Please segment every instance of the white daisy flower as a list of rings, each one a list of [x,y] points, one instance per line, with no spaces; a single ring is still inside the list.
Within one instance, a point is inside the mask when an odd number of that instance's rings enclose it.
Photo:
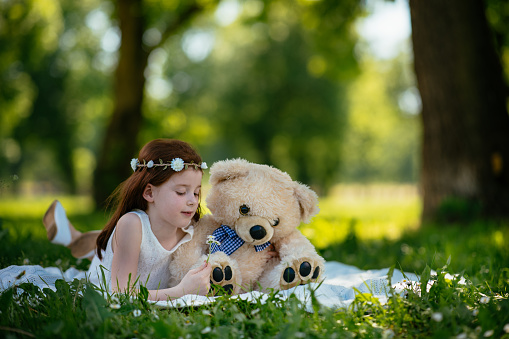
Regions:
[[[130,163],[131,167],[134,170],[132,171],[136,171],[137,167],[139,163],[139,160],[137,158],[133,158]]]
[[[137,309],[136,308],[133,312],[134,317],[138,317],[141,316],[141,310]]]
[[[484,337],[490,337],[494,334],[494,330],[489,330],[484,333]]]
[[[481,297],[480,302],[480,303],[485,304],[489,303],[490,299],[490,297]]]
[[[120,304],[114,303],[115,304],[111,304],[108,306],[112,309],[120,309],[121,305],[120,307]]]
[[[509,323],[507,323],[503,328],[503,330],[507,333],[509,333]]]
[[[208,235],[210,236],[207,236],[207,240],[206,243],[210,245],[213,244],[220,245],[221,243],[214,238],[216,237],[212,235]]]
[[[180,158],[175,158],[171,160],[170,166],[174,171],[178,172],[184,169],[184,161]]]

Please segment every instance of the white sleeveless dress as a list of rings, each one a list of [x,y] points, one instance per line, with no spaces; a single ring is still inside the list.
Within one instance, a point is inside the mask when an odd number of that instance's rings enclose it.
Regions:
[[[140,218],[142,225],[142,239],[138,264],[137,277],[133,277],[132,281],[139,277],[137,285],[142,285],[151,290],[167,288],[170,277],[169,272],[169,267],[171,263],[173,253],[183,244],[191,240],[195,229],[190,225],[183,229],[186,234],[175,247],[168,251],[159,242],[153,233],[148,215],[143,210],[135,210],[128,213],[134,213]],[[112,245],[112,241],[115,229],[109,239],[101,261],[95,254],[88,271],[87,275],[92,283],[105,289],[111,292],[111,269],[113,256]]]

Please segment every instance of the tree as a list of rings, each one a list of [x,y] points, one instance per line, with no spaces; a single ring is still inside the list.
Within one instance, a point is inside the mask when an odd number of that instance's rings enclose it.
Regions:
[[[430,220],[437,217],[447,208],[459,202],[471,210],[476,206],[485,217],[509,216],[509,117],[506,104],[508,94],[499,57],[494,46],[494,38],[486,19],[483,1],[468,0],[430,1],[410,0],[412,31],[416,77],[422,100],[422,116],[423,130],[421,183],[424,197],[423,220]]]
[[[118,64],[115,73],[114,88],[114,109],[106,130],[102,144],[99,150],[98,161],[94,176],[94,200],[98,206],[103,206],[107,198],[119,183],[118,178],[126,178],[131,170],[125,161],[135,156],[138,149],[138,135],[143,122],[142,110],[144,97],[145,79],[144,73],[150,53],[164,43],[166,39],[187,24],[194,16],[205,8],[197,2],[190,2],[184,1],[171,11],[166,8],[157,8],[158,5],[164,7],[162,2],[155,2],[152,8],[141,0],[117,0],[117,14],[120,26],[121,36],[121,41]],[[151,22],[147,24],[148,20],[156,21],[161,18],[161,14],[163,25],[160,41],[150,46],[144,43],[143,38]],[[171,13],[166,15],[160,13]]]

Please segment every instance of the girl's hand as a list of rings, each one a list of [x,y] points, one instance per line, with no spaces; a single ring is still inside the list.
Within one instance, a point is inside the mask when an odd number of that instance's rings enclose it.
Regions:
[[[177,287],[183,291],[183,295],[190,294],[202,295],[206,295],[210,288],[210,277],[212,266],[208,263],[204,263],[200,267],[190,270],[184,277]]]

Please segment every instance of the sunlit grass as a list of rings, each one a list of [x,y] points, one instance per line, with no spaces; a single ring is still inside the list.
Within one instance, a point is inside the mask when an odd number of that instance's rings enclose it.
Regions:
[[[7,217],[12,218],[16,217],[29,218],[42,218],[48,207],[49,207],[53,200],[58,199],[64,206],[68,215],[83,214],[92,213],[94,208],[92,197],[88,196],[55,195],[57,196],[4,196],[0,197],[0,217]]]
[[[405,231],[418,229],[421,210],[421,201],[414,186],[406,185],[376,185],[372,186],[350,185],[339,185],[332,190],[330,195],[319,200],[320,213],[314,217],[311,223],[300,227],[303,234],[311,240],[316,247],[324,248],[336,243],[342,242],[350,232],[354,231],[357,237],[364,240],[380,239],[384,238],[394,240],[398,239]]]
[[[469,338],[488,337],[509,339],[509,223],[505,221],[472,220],[464,224],[436,224],[419,227],[420,202],[414,186],[337,186],[329,196],[320,199],[321,211],[310,224],[300,226],[326,260],[335,260],[367,270],[394,266],[408,272],[416,273],[434,281],[433,289],[422,296],[411,292],[405,297],[393,296],[387,305],[381,305],[364,294],[359,296],[348,310],[321,309],[307,314],[295,298],[282,303],[272,300],[264,304],[223,298],[210,305],[180,309],[157,309],[139,296],[125,296],[114,302],[83,288],[83,282],[57,283],[57,292],[44,294],[29,284],[22,284],[22,289],[12,289],[0,294],[0,336],[24,334],[29,337],[129,337],[238,338],[242,337],[329,338],[400,338]],[[108,218],[105,213],[93,210],[92,200],[87,197],[60,196],[33,198],[0,198],[0,268],[15,265],[35,264],[59,267],[64,271],[70,267],[87,270],[89,260],[75,260],[66,247],[53,245],[48,241],[41,220],[46,209],[55,197],[62,201],[75,227],[80,230],[101,229]],[[445,278],[445,274],[431,277],[429,268],[465,277],[469,283],[463,285]]]
[[[415,187],[408,185],[376,185],[372,186],[352,185],[339,185],[332,189],[329,196],[320,198],[319,204],[320,210],[319,214],[315,216],[310,224],[303,224],[300,228],[301,232],[312,241],[316,247],[321,248],[343,241],[352,228],[360,239],[398,239],[404,231],[418,228],[420,211],[420,200]],[[94,214],[94,204],[91,196],[78,196],[60,195],[56,196],[0,197],[0,217],[11,219],[19,218],[24,219],[37,219],[41,220],[45,212],[53,200],[57,199],[61,201],[71,221],[73,216],[84,216]],[[107,220],[107,214],[95,211],[97,225],[89,224],[83,225],[82,230],[101,229]],[[204,212],[209,212],[204,201],[202,203]],[[80,222],[78,217],[76,227],[80,230]]]

